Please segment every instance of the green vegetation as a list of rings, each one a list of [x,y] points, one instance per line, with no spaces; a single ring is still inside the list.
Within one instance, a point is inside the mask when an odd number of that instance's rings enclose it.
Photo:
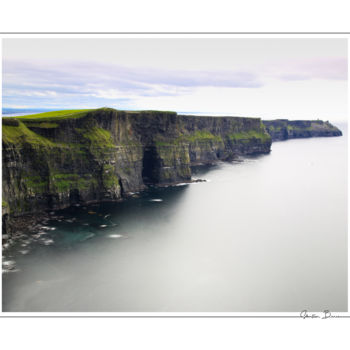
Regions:
[[[52,147],[56,144],[44,137],[32,131],[20,121],[17,126],[3,125],[2,132],[3,142],[8,143],[12,143],[18,145],[25,144],[23,143],[28,143],[32,145],[40,145],[48,147]]]
[[[5,144],[13,144],[17,146],[21,146],[25,144],[29,144],[33,147],[38,146],[44,146],[50,148],[56,147],[69,149],[73,148],[81,153],[84,153],[81,146],[89,147],[93,149],[100,148],[104,149],[116,147],[115,146],[112,139],[111,133],[105,129],[94,126],[83,128],[76,128],[74,129],[80,142],[79,144],[70,144],[63,142],[56,142],[31,130],[30,127],[37,127],[45,129],[57,128],[59,125],[56,123],[50,123],[45,121],[42,123],[26,124],[23,122],[16,119],[8,120],[10,118],[6,118],[5,123],[3,118],[2,138]]]
[[[172,115],[176,116],[177,114],[177,113],[173,111],[169,111],[151,110],[138,110],[140,111],[134,110],[136,111],[124,111],[128,114],[140,114],[152,116],[168,114],[166,115]]]
[[[85,145],[86,149],[91,154],[97,159],[102,160],[108,158],[110,153],[115,147],[112,137],[111,133],[107,130],[94,126],[95,127],[81,129],[77,127],[75,130],[80,138],[80,144]]]
[[[279,132],[281,130],[281,126],[276,126],[276,127],[272,125],[269,125],[265,127],[271,132]]]
[[[266,133],[262,131],[250,130],[246,132],[235,133],[231,133],[226,135],[227,138],[234,142],[241,141],[248,141],[251,139],[256,139],[262,141],[260,142],[265,142],[271,139],[271,137]]]
[[[208,131],[202,130],[198,130],[191,134],[184,134],[172,140],[167,140],[157,139],[155,143],[157,147],[164,147],[178,145],[182,143],[194,143],[198,142],[202,143],[209,142],[224,142],[223,137],[219,135],[215,135]],[[259,140],[262,142],[266,142],[271,139],[269,135],[262,129],[260,130],[250,130],[246,132],[232,132],[224,135],[225,138],[230,140],[234,142],[238,142],[247,143],[254,139]]]
[[[80,191],[87,190],[93,186],[98,187],[98,182],[96,178],[88,176],[87,178],[80,174],[62,173],[54,173],[47,177],[43,177],[37,175],[29,176],[24,177],[23,179],[28,190],[32,191],[36,194],[40,194],[48,192],[52,192],[65,193],[73,189],[77,189]]]
[[[176,140],[156,140],[155,143],[156,146],[159,147],[164,147],[173,146],[177,144]]]
[[[46,129],[56,128],[60,125],[56,123],[43,122],[41,123],[30,123],[29,125],[30,127],[34,127]]]
[[[188,149],[188,145],[184,144],[174,144],[158,147],[157,146],[157,151],[159,158],[161,167],[172,167],[176,164],[176,168],[182,164],[189,165],[190,161]],[[163,173],[166,169],[162,168]]]
[[[48,182],[46,177],[46,179],[42,179],[41,176],[36,176],[28,176],[24,178],[25,183],[27,187],[36,193],[44,193],[48,188]]]
[[[25,121],[38,121],[39,118],[41,122],[42,121],[46,121],[59,120],[74,118],[79,118],[84,116],[92,109],[82,109],[80,110],[63,110],[57,111],[47,112],[36,114],[17,117],[15,118],[17,119]]]
[[[212,134],[211,132],[203,130],[196,130],[195,133],[187,135],[184,135],[179,138],[182,141],[187,141],[193,143],[199,141],[209,141],[223,142],[223,140],[221,136]]]
[[[96,127],[94,127],[90,129],[75,129],[80,133],[81,133],[83,137],[89,140],[92,146],[105,148],[106,147],[112,147],[116,146],[113,143],[112,137],[110,132],[102,128]]]
[[[66,192],[76,184],[79,178],[80,177],[76,174],[64,174],[60,173],[62,174],[55,174],[51,175],[51,178],[50,178],[53,189],[54,188],[59,192]]]
[[[203,130],[198,130],[193,133],[189,134],[183,134],[180,136],[172,140],[166,139],[159,139],[161,138],[156,139],[155,143],[157,147],[162,147],[178,145],[182,143],[186,143],[205,142],[210,141],[219,142],[223,142],[223,140],[221,136],[212,134],[211,132]]]
[[[59,192],[66,192],[72,189],[84,190],[88,190],[92,185],[97,185],[97,181],[94,177],[88,178],[84,178],[83,175],[78,174],[64,173],[57,173],[50,176],[51,186]]]
[[[104,186],[107,189],[115,189],[120,187],[118,177],[114,174],[114,170],[115,170],[113,165],[105,164],[103,167],[103,171],[102,178]]]

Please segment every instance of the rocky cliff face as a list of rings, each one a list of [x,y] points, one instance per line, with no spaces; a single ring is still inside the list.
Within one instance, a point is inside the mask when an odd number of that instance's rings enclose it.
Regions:
[[[172,112],[149,111],[141,112],[127,112],[104,108],[90,111],[75,113],[69,116],[3,118],[3,215],[4,229],[9,226],[9,218],[55,209],[63,208],[79,202],[84,203],[95,201],[118,200],[133,192],[141,191],[148,184],[169,184],[191,180],[191,165],[212,163],[219,160],[229,160],[241,155],[270,152],[271,138],[259,118],[205,117],[182,116]]]
[[[302,120],[298,121],[290,121],[286,119],[280,119],[276,120],[264,120],[263,122],[265,126],[273,141],[281,140],[285,140],[295,138],[321,137],[340,136],[343,134],[339,129],[328,122],[324,122],[320,120],[312,120],[306,121]]]

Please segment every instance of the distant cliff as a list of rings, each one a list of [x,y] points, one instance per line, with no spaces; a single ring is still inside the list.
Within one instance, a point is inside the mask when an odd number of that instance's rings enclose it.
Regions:
[[[270,153],[271,138],[259,118],[207,117],[178,115],[173,112],[150,111],[132,112],[104,108],[89,111],[46,113],[34,116],[3,118],[3,189],[3,215],[4,228],[9,227],[10,219],[26,214],[39,213],[43,211],[67,207],[75,203],[85,203],[97,201],[118,200],[133,192],[141,191],[149,184],[171,184],[179,182],[187,182],[191,180],[191,165],[213,163],[219,160],[231,160],[240,155]]]
[[[277,120],[264,120],[263,122],[265,126],[268,133],[270,134],[273,141],[281,140],[285,140],[295,138],[323,137],[337,136],[341,136],[343,134],[339,129],[328,122],[324,122],[320,120],[311,120],[307,121],[301,120],[292,121],[285,119],[279,119]]]

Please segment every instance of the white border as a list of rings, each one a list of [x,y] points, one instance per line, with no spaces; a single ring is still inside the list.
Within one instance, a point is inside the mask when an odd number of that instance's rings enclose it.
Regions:
[[[109,318],[113,317],[130,318],[146,317],[155,318],[173,317],[196,318],[210,317],[215,318],[228,318],[232,317],[243,318],[298,318],[303,319],[301,312],[249,312],[245,313],[239,312],[222,312],[218,313],[212,312],[127,312],[61,312],[0,312],[0,318],[25,317],[34,317],[43,318],[48,317],[52,318],[71,317],[79,318],[94,317]],[[350,34],[316,34],[312,33],[298,34],[295,33],[291,34],[279,33],[268,34],[264,33],[260,34],[256,33],[249,34],[235,33],[224,34],[212,33],[204,33],[172,34],[168,33],[164,34],[160,33],[154,34],[147,33],[129,34],[131,33],[87,34],[75,33],[65,34],[61,33],[57,34],[6,34],[0,33],[0,39],[11,38],[262,38],[343,38],[350,39]],[[308,312],[308,318],[321,319],[350,318],[350,311],[346,313],[339,312],[328,314],[320,312]],[[349,285],[350,278],[349,277],[349,258],[348,261],[348,308],[350,308]],[[348,63],[350,55],[350,49],[348,43]],[[0,52],[2,58],[2,41],[1,39]],[[349,143],[348,141],[348,167],[349,165]],[[348,253],[350,250],[349,238],[348,240]],[[2,83],[0,89],[0,94],[2,97]],[[2,77],[2,67],[0,67],[0,74]],[[348,90],[348,101],[350,101],[349,96],[349,87]],[[2,98],[0,104],[0,108],[2,108]],[[348,123],[349,121],[349,107],[348,109]],[[348,218],[350,213],[348,204]],[[348,187],[348,199],[349,197],[349,185]],[[2,291],[2,279],[0,285]],[[2,306],[2,294],[0,300]],[[349,235],[349,224],[348,226],[348,237]],[[0,126],[0,133],[2,129]]]

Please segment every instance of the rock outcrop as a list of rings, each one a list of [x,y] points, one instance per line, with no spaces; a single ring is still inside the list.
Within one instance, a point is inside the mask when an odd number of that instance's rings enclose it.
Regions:
[[[68,115],[7,118],[3,118],[3,204],[3,216],[4,230],[9,227],[13,218],[35,213],[62,208],[78,203],[119,200],[130,193],[142,190],[149,184],[171,184],[191,180],[191,166],[197,164],[209,164],[221,160],[231,160],[240,155],[270,153],[271,138],[259,118],[213,117],[203,117],[178,115],[174,112],[151,111],[131,112],[103,108],[95,110],[78,112]]]
[[[271,135],[272,141],[292,139],[293,138],[325,137],[336,136],[340,136],[343,134],[339,129],[328,122],[324,122],[320,120],[298,120],[292,121],[285,119],[279,119],[275,120],[264,120],[263,122],[266,128],[267,132]]]

